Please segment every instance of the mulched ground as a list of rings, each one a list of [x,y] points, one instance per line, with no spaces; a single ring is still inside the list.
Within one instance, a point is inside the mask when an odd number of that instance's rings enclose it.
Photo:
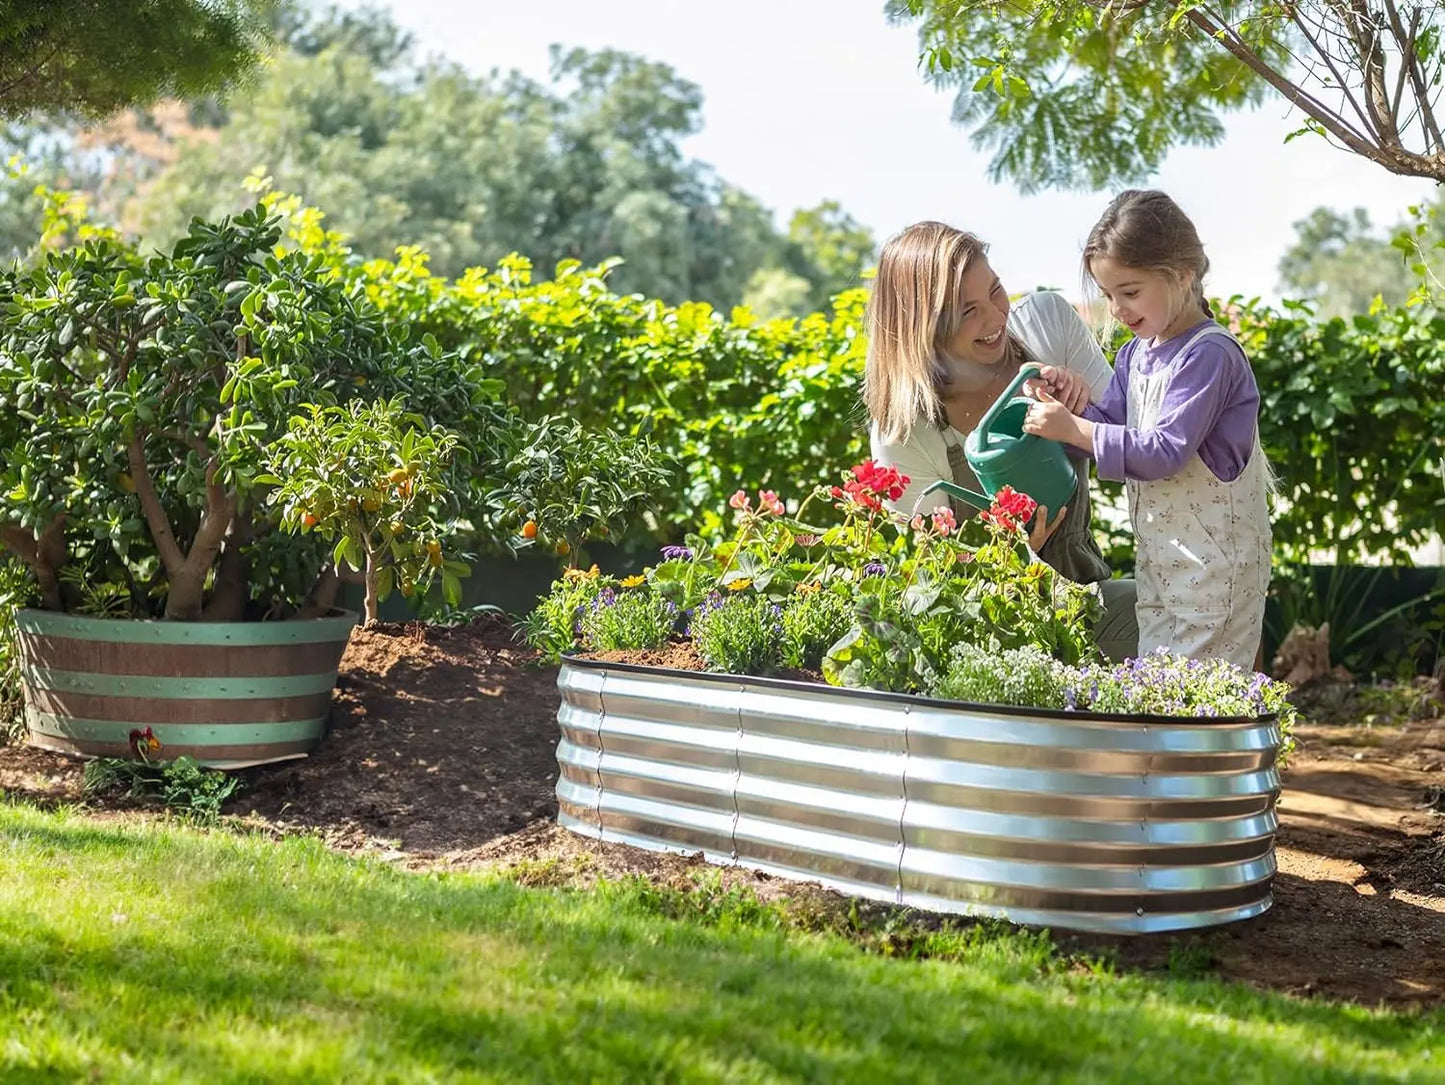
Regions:
[[[635,873],[672,884],[689,884],[701,862],[586,840],[555,826],[556,673],[514,642],[508,626],[492,622],[466,627],[383,624],[355,632],[343,663],[331,734],[310,758],[245,771],[246,791],[226,809],[251,825],[280,832],[315,832],[337,849],[380,855],[414,868],[505,866],[525,881],[583,885],[598,877]],[[1196,935],[1061,939],[1072,948],[1110,952],[1124,968],[1160,969],[1184,957],[1223,976],[1299,995],[1397,1005],[1445,1006],[1445,721],[1435,719],[1402,726],[1307,726],[1285,781],[1274,908],[1256,919]],[[80,768],[68,758],[19,746],[0,747],[0,790],[42,804],[80,799]],[[836,894],[743,871],[728,871],[728,882],[749,885],[765,897],[808,896],[821,907],[843,907]]]

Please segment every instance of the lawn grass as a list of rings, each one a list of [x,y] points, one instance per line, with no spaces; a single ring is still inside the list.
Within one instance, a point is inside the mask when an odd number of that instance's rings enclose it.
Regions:
[[[1056,955],[1048,938],[992,926],[953,935],[945,959],[905,960],[865,953],[839,936],[790,931],[774,911],[734,894],[704,894],[696,908],[634,881],[581,892],[530,888],[473,875],[414,874],[330,853],[315,839],[272,840],[163,825],[106,825],[71,814],[0,804],[0,1081],[424,1081],[793,1081],[924,1082],[1445,1080],[1445,1015],[1396,1014],[1270,995],[1215,981],[1093,972]]]

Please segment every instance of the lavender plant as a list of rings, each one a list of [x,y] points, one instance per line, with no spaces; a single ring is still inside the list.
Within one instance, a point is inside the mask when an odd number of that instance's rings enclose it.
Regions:
[[[766,675],[778,668],[783,642],[782,607],[759,594],[749,592],[722,599],[720,603],[700,605],[693,613],[689,627],[690,636],[698,653],[711,670],[734,674]]]
[[[659,647],[669,639],[675,630],[679,613],[678,607],[670,601],[648,592],[624,590],[620,593],[608,585],[602,588],[580,611],[577,621],[582,643],[595,650],[644,650]]]

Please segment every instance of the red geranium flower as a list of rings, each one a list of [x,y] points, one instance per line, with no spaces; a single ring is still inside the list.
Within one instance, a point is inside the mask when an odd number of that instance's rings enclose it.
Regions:
[[[980,518],[987,522],[994,524],[1008,531],[1022,530],[1037,508],[1037,502],[1027,495],[1016,491],[1006,485],[995,494],[992,506],[988,511],[980,514]]]

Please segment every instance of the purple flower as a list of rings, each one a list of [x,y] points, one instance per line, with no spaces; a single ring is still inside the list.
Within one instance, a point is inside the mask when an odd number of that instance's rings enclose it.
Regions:
[[[882,563],[876,561],[865,564],[862,569],[863,576],[884,576],[887,572],[887,567]]]
[[[692,560],[694,556],[692,549],[686,546],[680,545],[669,545],[661,548],[661,554],[664,559],[669,560]]]

